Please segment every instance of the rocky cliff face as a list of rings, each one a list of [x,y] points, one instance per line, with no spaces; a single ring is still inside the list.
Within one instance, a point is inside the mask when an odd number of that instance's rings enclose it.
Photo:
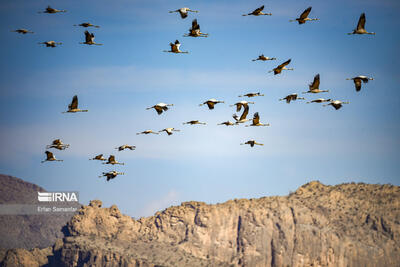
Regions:
[[[48,256],[48,264],[72,266],[274,266],[400,266],[400,187],[387,185],[347,184],[336,186],[326,186],[318,182],[312,182],[303,186],[288,196],[233,200],[218,205],[209,205],[199,202],[187,202],[175,207],[169,208],[150,217],[136,220],[121,214],[116,206],[102,209],[100,200],[92,201],[89,206],[85,206],[71,220],[67,225],[67,238],[58,240],[52,249],[53,256]],[[5,254],[3,264],[7,266],[7,259],[18,260],[17,253],[9,251]],[[31,259],[36,254],[44,255],[31,250]]]

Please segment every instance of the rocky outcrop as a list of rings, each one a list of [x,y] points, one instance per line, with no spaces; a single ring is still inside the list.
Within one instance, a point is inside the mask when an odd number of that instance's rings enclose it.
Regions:
[[[62,227],[71,219],[72,214],[64,214],[60,215],[47,215],[43,216],[33,215],[0,215],[0,248],[20,248],[31,249],[36,247],[43,248],[53,245],[56,239],[63,237]],[[38,204],[37,197],[37,192],[46,192],[46,190],[36,185],[14,177],[0,174],[0,204]]]
[[[53,247],[53,254],[48,264],[71,266],[285,266],[400,266],[400,187],[388,185],[346,184],[335,186],[327,186],[317,182],[312,182],[299,188],[296,192],[284,197],[266,197],[258,199],[236,199],[220,204],[210,205],[200,202],[185,202],[179,206],[171,207],[150,217],[135,220],[120,213],[117,207],[103,208],[100,201],[96,200],[85,206],[71,219],[66,228],[67,236]]]

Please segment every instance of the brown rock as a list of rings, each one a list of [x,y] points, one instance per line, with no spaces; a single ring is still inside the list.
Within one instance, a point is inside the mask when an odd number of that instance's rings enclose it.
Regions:
[[[214,205],[210,205],[200,202],[185,202],[178,206],[171,207],[150,217],[135,220],[120,213],[117,207],[101,208],[97,205],[84,206],[79,214],[75,215],[67,225],[69,236],[57,242],[53,249],[54,259],[50,264],[74,266],[246,266],[399,266],[400,258],[400,187],[388,185],[347,184],[335,186],[327,186],[317,182],[311,182],[285,197],[266,197],[258,199],[237,199]],[[32,255],[19,252],[20,258],[8,251],[4,262],[20,263],[24,258],[28,264],[33,264]]]

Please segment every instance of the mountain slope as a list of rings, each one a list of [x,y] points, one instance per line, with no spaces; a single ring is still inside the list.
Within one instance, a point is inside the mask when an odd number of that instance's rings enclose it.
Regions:
[[[157,213],[153,216],[136,220],[121,214],[117,207],[102,208],[99,200],[92,201],[88,206],[84,206],[67,224],[67,235],[63,240],[59,239],[53,247],[48,265],[85,266],[211,266],[400,266],[400,187],[389,185],[345,184],[334,186],[326,186],[318,182],[310,182],[288,196],[233,200],[211,206],[201,202],[186,202]],[[4,266],[12,266],[19,262],[31,262],[38,258],[38,266],[43,265],[43,255],[47,255],[47,250],[26,252],[13,250],[5,253]]]
[[[31,249],[35,247],[44,248],[52,245],[57,238],[63,237],[62,228],[70,219],[73,215],[0,215],[0,248],[20,248]],[[46,190],[36,185],[14,177],[0,174],[0,204],[37,204],[37,191],[46,192]]]

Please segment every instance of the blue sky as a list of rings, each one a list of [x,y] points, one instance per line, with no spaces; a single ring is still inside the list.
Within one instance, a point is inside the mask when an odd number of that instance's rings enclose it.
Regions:
[[[400,3],[394,0],[310,1],[183,1],[105,1],[7,1],[1,1],[0,18],[1,22],[0,81],[1,94],[0,119],[2,129],[0,133],[0,173],[16,176],[51,190],[79,191],[83,204],[94,198],[102,199],[105,205],[117,204],[123,212],[135,217],[148,216],[161,209],[190,200],[215,203],[234,198],[251,198],[272,195],[284,195],[305,183],[317,179],[326,184],[349,182],[388,183],[399,185],[400,112],[399,73],[398,69],[400,40],[397,15],[400,10]],[[226,127],[215,124],[231,119],[234,109],[228,106],[240,100],[239,94],[261,91],[266,96],[251,99],[257,103],[250,106],[250,116],[258,110],[262,122],[269,122],[272,127]],[[321,89],[329,89],[331,93],[305,96],[308,100],[320,97],[351,101],[340,110],[300,101],[288,104],[277,100],[291,93],[305,91],[317,72],[321,75]],[[64,151],[55,151],[55,156],[65,161],[41,164],[46,146],[57,137],[72,146]],[[84,28],[71,26],[86,21],[101,25],[100,29],[89,29],[103,46],[82,46]],[[98,153],[113,154],[126,165],[113,168],[88,160]],[[366,30],[378,33],[374,36],[350,36],[346,34],[354,29],[362,12],[366,13]],[[203,32],[210,34],[209,38],[184,38],[193,18],[197,18]],[[174,127],[182,130],[172,135],[137,136],[136,132],[148,129],[160,130],[166,127]],[[80,107],[89,109],[88,113],[62,114],[74,94],[79,96]],[[288,22],[309,6],[313,7],[309,17],[321,20],[300,25]],[[275,76],[266,72],[290,57],[294,70]],[[358,92],[354,90],[354,83],[345,79],[361,74],[375,77]],[[159,102],[174,103],[174,107],[161,116],[145,108]],[[200,11],[184,20],[167,12],[185,6]],[[176,39],[180,39],[182,50],[191,51],[186,56],[162,52]],[[96,176],[112,168],[127,173],[108,183]],[[272,16],[241,17],[264,4]],[[225,100],[212,111],[197,105],[210,98]],[[61,14],[37,14],[48,5],[69,11]],[[113,148],[126,143],[138,146],[135,151],[118,152]],[[36,44],[48,40],[63,42],[62,46],[51,49]],[[254,148],[238,145],[250,138],[265,144]],[[251,62],[261,53],[278,59],[271,62]],[[207,126],[188,126],[181,123],[196,119],[207,122]],[[21,35],[9,31],[18,28],[28,28],[36,34]]]

